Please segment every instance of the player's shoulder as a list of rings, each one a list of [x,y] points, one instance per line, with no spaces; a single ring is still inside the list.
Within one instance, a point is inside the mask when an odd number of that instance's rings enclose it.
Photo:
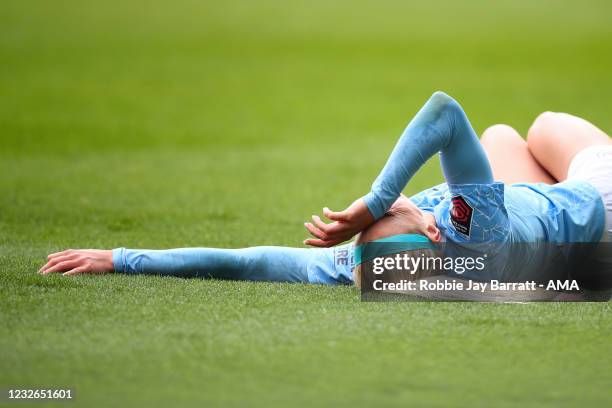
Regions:
[[[474,204],[492,205],[496,205],[503,202],[506,187],[503,182],[493,182],[491,183],[480,183],[458,184],[448,184],[448,190],[452,200],[453,197],[464,197],[465,200],[469,200],[474,202]]]
[[[423,210],[427,211],[432,212],[434,207],[444,200],[449,196],[449,191],[447,183],[442,183],[437,185],[421,191],[418,193],[410,197],[411,201],[418,207]]]

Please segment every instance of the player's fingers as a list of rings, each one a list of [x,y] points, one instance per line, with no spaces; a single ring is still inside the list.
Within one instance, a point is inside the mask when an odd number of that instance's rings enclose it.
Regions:
[[[334,241],[327,241],[319,239],[306,239],[305,241],[304,239],[304,244],[309,246],[325,248],[330,247],[336,244],[338,242]]]
[[[42,272],[42,274],[46,274],[50,273],[66,271],[75,268],[79,266],[79,260],[75,259],[71,260],[69,260],[58,263]]]
[[[313,220],[315,227],[322,231],[326,234],[326,240],[330,240],[338,238],[342,236],[346,235],[347,231],[350,228],[348,224],[335,221],[331,223],[327,224],[321,220],[319,216],[313,216]]]
[[[322,209],[325,216],[327,218],[334,221],[349,221],[349,219],[347,211],[335,212],[330,210],[330,209],[326,207]]]
[[[336,221],[328,225],[327,223],[328,227],[326,232],[330,238],[334,238],[345,235],[348,233],[351,228],[350,225],[344,222],[338,222]]]
[[[87,267],[83,265],[72,269],[62,274],[65,276],[68,276],[75,275],[88,272]]]
[[[328,238],[327,234],[317,228],[311,223],[306,222],[304,225],[309,232],[313,237],[318,238],[323,240],[327,240]]]
[[[320,230],[326,233],[327,234],[329,234],[338,230],[338,223],[336,222],[330,223],[328,224],[323,221],[322,221],[320,217],[316,215],[313,215],[312,218],[314,225]]]
[[[52,259],[61,256],[67,255],[72,253],[75,251],[72,249],[68,249],[66,250],[49,254],[47,258],[50,259]]]
[[[51,267],[61,262],[73,259],[78,255],[72,253],[70,254],[64,255],[56,257],[51,259],[44,265],[39,269],[39,273],[43,273]]]

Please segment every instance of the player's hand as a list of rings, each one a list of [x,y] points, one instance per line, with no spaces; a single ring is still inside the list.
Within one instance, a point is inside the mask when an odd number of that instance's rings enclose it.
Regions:
[[[347,240],[351,238],[374,222],[374,219],[367,207],[364,200],[360,198],[351,204],[348,208],[343,211],[337,212],[332,211],[326,207],[323,210],[324,216],[334,222],[326,223],[318,216],[312,215],[312,223],[307,221],[304,225],[313,237],[305,240],[304,244],[317,247],[331,247]]]
[[[97,250],[93,249],[79,250],[74,250],[70,249],[61,252],[53,253],[48,256],[48,262],[37,272],[44,274],[60,272],[67,276],[85,273],[98,273],[113,272],[114,268],[112,256],[112,250]]]

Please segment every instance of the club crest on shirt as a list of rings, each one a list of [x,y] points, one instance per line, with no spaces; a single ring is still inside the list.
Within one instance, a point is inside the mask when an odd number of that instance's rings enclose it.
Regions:
[[[470,233],[473,209],[461,195],[453,196],[451,201],[452,203],[452,207],[450,211],[450,216],[452,224],[458,232],[469,237]]]

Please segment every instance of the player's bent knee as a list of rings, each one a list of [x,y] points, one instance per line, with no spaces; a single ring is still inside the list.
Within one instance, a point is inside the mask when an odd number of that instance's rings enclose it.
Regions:
[[[503,124],[498,124],[491,126],[484,131],[481,137],[481,143],[486,146],[497,146],[503,144],[505,145],[510,144],[520,144],[524,143],[524,141],[516,130],[510,126]]]
[[[528,131],[527,138],[528,143],[533,142],[540,142],[542,138],[553,133],[552,131],[556,122],[558,121],[559,114],[555,112],[547,111],[538,115],[531,126]]]

